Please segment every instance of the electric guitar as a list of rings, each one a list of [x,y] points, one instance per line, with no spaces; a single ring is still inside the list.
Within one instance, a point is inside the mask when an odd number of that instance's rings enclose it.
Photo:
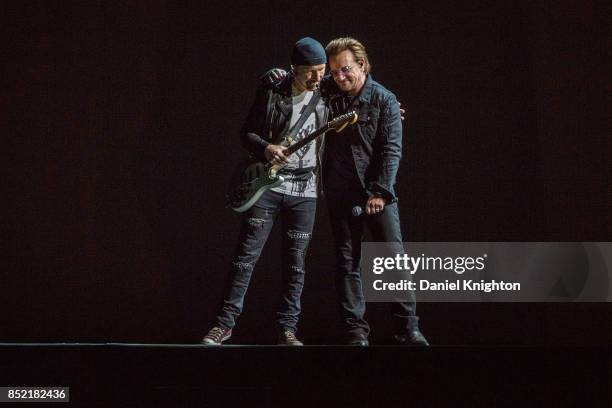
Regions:
[[[283,183],[284,179],[278,172],[283,166],[270,164],[268,162],[256,161],[250,164],[243,170],[241,179],[235,187],[231,189],[227,196],[228,206],[236,212],[243,212],[252,207],[265,191],[278,186]],[[288,157],[313,140],[331,130],[335,130],[337,134],[342,131],[347,125],[356,123],[358,117],[356,112],[352,111],[336,118],[330,121],[325,125],[311,133],[306,137],[295,143],[289,144],[283,153]]]

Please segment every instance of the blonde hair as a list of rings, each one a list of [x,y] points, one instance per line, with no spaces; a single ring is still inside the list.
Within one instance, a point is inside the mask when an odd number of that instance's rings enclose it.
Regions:
[[[329,57],[337,55],[346,50],[349,50],[354,56],[356,61],[362,64],[365,74],[368,74],[371,69],[371,65],[368,58],[365,47],[362,43],[355,39],[350,37],[344,37],[331,40],[325,49]]]

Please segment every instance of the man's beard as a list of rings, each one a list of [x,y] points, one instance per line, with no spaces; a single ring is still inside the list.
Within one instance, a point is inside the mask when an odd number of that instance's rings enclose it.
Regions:
[[[349,80],[343,81],[337,85],[344,90],[349,90],[353,88],[354,84],[352,81]]]
[[[306,83],[306,86],[308,90],[313,91],[319,88],[319,82],[315,82],[313,83]]]

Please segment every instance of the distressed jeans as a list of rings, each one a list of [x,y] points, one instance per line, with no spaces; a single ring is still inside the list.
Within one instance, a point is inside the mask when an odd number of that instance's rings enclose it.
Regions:
[[[282,294],[277,311],[277,322],[279,330],[297,332],[297,325],[301,308],[300,299],[304,283],[304,262],[314,223],[316,208],[316,199],[287,195],[267,190],[249,211],[245,213],[242,220],[238,244],[233,258],[230,278],[221,310],[217,318],[218,325],[230,329],[235,326],[236,320],[242,311],[246,292],[256,264],[276,219],[280,217],[282,238],[282,254],[281,258],[282,280]]]
[[[336,266],[335,285],[339,302],[340,314],[346,330],[349,335],[362,334],[367,336],[371,328],[364,317],[366,306],[363,294],[360,263],[361,259],[361,245],[366,227],[370,230],[373,242],[386,242],[397,251],[403,253],[401,228],[397,203],[386,205],[383,212],[373,215],[354,216],[351,210],[356,206],[364,206],[368,197],[363,193],[352,191],[332,191],[326,190],[326,195],[334,243],[336,259]],[[416,314],[416,302],[412,292],[408,302],[391,302],[390,306],[395,334],[400,334],[406,331],[418,328],[418,318]]]

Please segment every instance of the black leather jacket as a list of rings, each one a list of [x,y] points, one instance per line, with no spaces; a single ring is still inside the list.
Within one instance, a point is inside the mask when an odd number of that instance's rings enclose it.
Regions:
[[[360,94],[354,101],[352,108],[358,112],[358,121],[354,126],[359,137],[352,140],[351,147],[353,156],[359,178],[366,192],[370,195],[378,195],[384,197],[389,204],[397,200],[395,189],[396,178],[402,153],[402,122],[398,103],[395,95],[373,79],[370,73]],[[323,94],[332,110],[332,118],[343,113],[334,111],[334,98],[341,98],[342,94],[336,86],[331,77],[327,76],[323,80],[321,87]],[[324,157],[324,160],[333,159]]]
[[[290,72],[283,80],[275,84],[266,84],[262,82],[257,90],[255,98],[241,132],[241,142],[243,147],[260,160],[265,160],[264,151],[269,143],[279,144],[283,135],[289,130],[289,125],[292,112],[292,92],[291,85],[294,79]],[[316,123],[317,129],[326,123],[328,111],[324,106],[320,105],[316,109]]]

